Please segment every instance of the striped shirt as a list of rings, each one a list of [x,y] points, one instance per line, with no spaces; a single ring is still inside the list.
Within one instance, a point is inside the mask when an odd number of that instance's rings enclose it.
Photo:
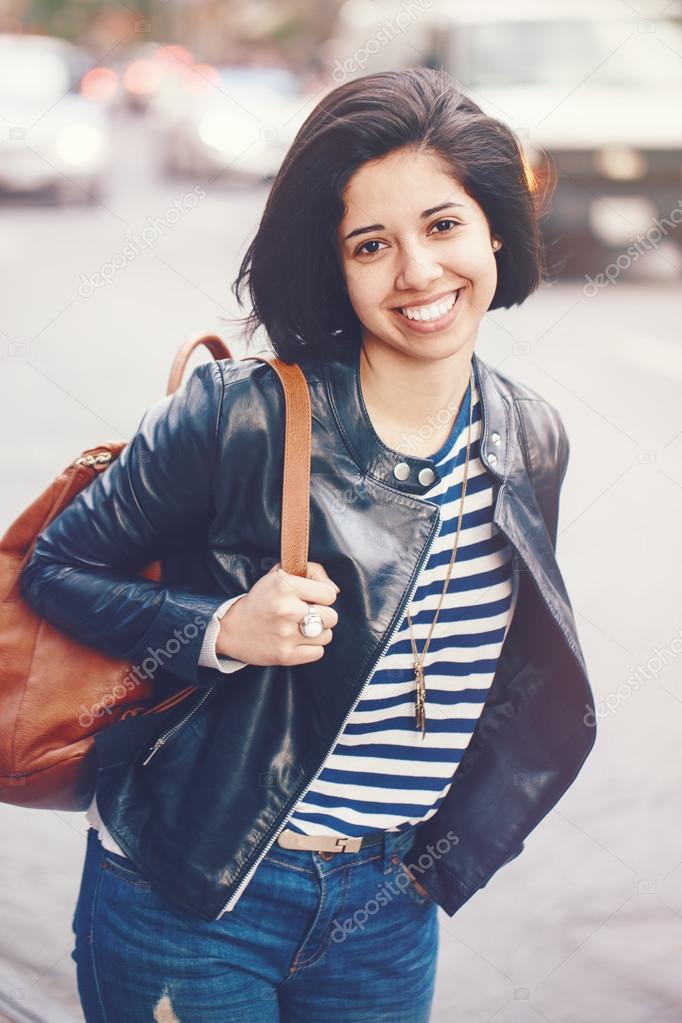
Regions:
[[[401,831],[432,816],[443,801],[484,706],[517,597],[517,574],[512,572],[512,550],[493,522],[492,484],[480,459],[481,407],[476,381],[468,388],[447,441],[430,459],[438,468],[440,480],[420,496],[440,505],[441,524],[427,561],[423,566],[409,607],[417,649],[421,654],[446,576],[457,526],[466,452],[470,403],[474,400],[469,471],[457,557],[425,660],[426,698],[426,732],[423,742],[414,717],[415,678],[406,616],[378,662],[369,684],[349,717],[320,774],[293,809],[285,827],[302,834],[356,836],[379,830]],[[200,654],[200,663],[229,672],[245,666],[243,662],[216,656],[214,646],[220,618],[236,597],[226,601],[217,610]],[[95,794],[85,816],[107,849],[125,856],[99,817]]]
[[[424,662],[426,691],[426,733],[423,741],[415,720],[414,703],[416,685],[407,616],[387,647],[318,777],[293,810],[286,827],[301,834],[359,836],[378,830],[401,831],[434,815],[445,797],[483,709],[514,608],[518,588],[511,547],[493,522],[492,484],[479,455],[482,420],[480,398],[475,384],[468,388],[447,441],[431,458],[441,478],[421,496],[439,505],[441,516],[439,531],[409,606],[417,652],[421,655],[447,575],[460,509],[468,430],[470,402],[474,401],[469,471],[457,555],[449,583]]]

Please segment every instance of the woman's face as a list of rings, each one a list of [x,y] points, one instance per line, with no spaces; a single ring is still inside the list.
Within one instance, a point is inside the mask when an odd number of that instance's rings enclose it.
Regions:
[[[487,220],[480,206],[468,195],[439,157],[403,149],[363,165],[350,180],[344,194],[346,212],[336,234],[340,261],[351,304],[362,325],[363,344],[383,344],[420,360],[441,359],[474,345],[480,321],[490,305],[498,282],[495,252]],[[400,310],[407,306],[417,309],[420,319],[411,319]]]

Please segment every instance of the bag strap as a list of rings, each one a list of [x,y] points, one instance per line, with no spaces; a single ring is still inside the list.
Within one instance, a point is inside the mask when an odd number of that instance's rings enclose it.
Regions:
[[[309,501],[311,446],[311,407],[307,381],[298,364],[289,364],[276,357],[260,356],[249,356],[242,360],[251,359],[267,363],[275,370],[283,387],[285,400],[284,476],[283,480],[280,563],[285,572],[306,578],[309,544]],[[206,347],[215,360],[232,358],[230,350],[218,335],[197,333],[182,346],[175,357],[169,376],[166,394],[171,394],[180,386],[189,357],[199,345]]]
[[[166,393],[168,395],[174,393],[181,385],[188,360],[193,351],[200,346],[207,348],[214,360],[229,359],[233,358],[231,351],[218,335],[199,333],[194,335],[180,347],[175,357],[170,370]]]
[[[309,546],[309,502],[312,418],[309,392],[306,379],[298,364],[288,364],[277,358],[261,356],[248,357],[266,363],[275,370],[283,387],[285,400],[285,429],[280,554],[280,564],[285,572],[306,578]],[[14,596],[18,595],[20,575],[32,554],[39,535],[87,483],[106,469],[126,445],[124,441],[104,443],[83,452],[61,475],[57,481],[60,485],[46,515],[17,564],[12,589]],[[198,334],[184,345],[176,357],[169,378],[168,395],[178,389],[190,354],[199,345],[207,346],[215,358],[233,358],[219,336]]]
[[[253,359],[267,363],[275,370],[283,387],[285,400],[285,427],[281,530],[281,550],[280,563],[283,571],[306,578],[307,572],[309,541],[309,506],[312,417],[309,391],[307,381],[299,365],[287,363],[276,357],[250,356],[242,360]]]

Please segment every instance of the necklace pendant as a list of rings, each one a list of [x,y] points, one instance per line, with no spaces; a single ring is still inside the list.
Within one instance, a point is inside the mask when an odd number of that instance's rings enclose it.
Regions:
[[[421,730],[422,739],[424,738],[426,730],[426,721],[425,708],[423,698],[417,698],[416,713],[416,727]]]
[[[415,715],[417,727],[421,727],[424,709],[423,699],[419,689],[415,696]]]
[[[422,739],[424,738],[426,727],[425,700],[425,684],[423,668],[421,665],[415,665],[416,694],[415,697],[415,711],[416,727],[421,729]]]

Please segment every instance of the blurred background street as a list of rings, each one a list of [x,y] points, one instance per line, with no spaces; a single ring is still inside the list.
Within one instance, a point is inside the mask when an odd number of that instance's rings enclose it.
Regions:
[[[554,165],[559,181],[544,230],[555,268],[551,280],[520,307],[486,315],[476,349],[491,364],[535,389],[559,408],[572,442],[562,501],[557,555],[573,604],[599,709],[597,746],[574,786],[526,843],[526,849],[451,919],[441,912],[441,945],[434,1023],[679,1023],[682,1019],[682,829],[679,806],[682,699],[679,660],[682,619],[677,567],[682,556],[681,283],[682,275],[682,19],[676,3],[517,4],[371,0],[141,4],[14,3],[0,0],[0,448],[3,470],[0,531],[4,530],[65,465],[90,445],[131,437],[147,407],[163,397],[175,350],[196,332],[217,333],[242,357],[231,284],[260,217],[272,179],[307,112],[346,77],[411,64],[443,64],[480,105],[516,129],[538,190]],[[70,930],[84,854],[85,816],[0,806],[0,1022],[81,1023]]]

